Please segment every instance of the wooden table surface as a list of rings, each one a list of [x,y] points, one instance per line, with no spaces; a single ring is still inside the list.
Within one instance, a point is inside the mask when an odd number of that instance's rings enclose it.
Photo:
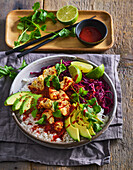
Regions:
[[[0,170],[14,170],[12,169],[25,170],[68,170],[70,169],[75,170],[84,170],[82,169],[91,170],[97,170],[95,169],[104,170],[122,170],[129,169],[129,170],[133,168],[132,156],[133,152],[133,145],[132,141],[133,141],[132,135],[133,129],[133,114],[131,110],[133,109],[133,98],[132,100],[133,92],[133,50],[132,33],[133,15],[132,11],[133,7],[133,0],[45,0],[4,0],[0,0],[1,9],[0,10],[0,24],[1,30],[0,47],[0,51],[4,51],[9,49],[5,42],[5,26],[6,16],[11,10],[20,9],[32,9],[32,6],[36,1],[41,3],[41,8],[44,8],[46,10],[57,10],[61,7],[65,5],[72,5],[76,6],[80,10],[104,10],[108,12],[112,15],[113,19],[114,29],[114,46],[110,49],[104,52],[110,54],[120,54],[121,57],[118,69],[120,81],[121,81],[122,92],[123,124],[123,140],[115,140],[111,141],[111,160],[110,164],[105,165],[101,167],[94,165],[89,166],[73,167],[48,166],[35,163],[27,162],[6,162],[0,163]]]

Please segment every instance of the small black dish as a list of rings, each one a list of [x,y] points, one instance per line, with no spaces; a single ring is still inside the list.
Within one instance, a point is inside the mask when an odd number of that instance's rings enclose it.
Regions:
[[[76,32],[76,35],[80,42],[87,46],[92,46],[96,45],[100,43],[107,37],[108,31],[106,25],[102,22],[98,20],[94,19],[86,19],[84,20],[83,20],[80,22],[79,23],[76,27],[75,34]],[[80,38],[80,34],[83,28],[84,28],[87,27],[93,27],[97,29],[101,34],[101,36],[100,40],[93,42],[89,42],[85,41]]]

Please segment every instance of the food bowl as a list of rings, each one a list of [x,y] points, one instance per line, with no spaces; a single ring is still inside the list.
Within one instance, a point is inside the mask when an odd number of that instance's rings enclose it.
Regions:
[[[103,133],[105,132],[113,119],[116,111],[117,103],[117,96],[115,88],[111,80],[107,74],[105,73],[104,72],[103,78],[108,84],[110,87],[110,89],[113,94],[113,99],[114,103],[112,107],[110,113],[109,111],[109,116],[108,120],[102,130],[99,132],[94,136],[93,136],[91,140],[83,138],[80,142],[73,141],[68,143],[66,142],[51,142],[43,140],[32,134],[22,126],[20,116],[21,116],[20,114],[16,112],[12,112],[12,115],[16,123],[25,135],[34,141],[44,146],[51,147],[51,148],[66,149],[77,147],[81,146],[90,142],[97,138]],[[91,64],[94,68],[98,66],[97,65],[90,61],[88,61],[72,55],[54,55],[56,56],[52,56],[44,58],[39,59],[33,62],[23,69],[17,76],[13,82],[13,83],[10,90],[10,94],[18,92],[23,86],[23,82],[22,80],[31,78],[30,72],[35,72],[40,71],[42,67],[46,67],[47,66],[52,65],[58,62],[62,59],[65,61],[80,61]]]
[[[107,26],[102,22],[98,20],[94,19],[86,19],[79,22],[79,23],[76,27],[76,28],[75,32],[77,37],[80,42],[87,46],[92,46],[96,45],[100,43],[106,38],[108,33]]]

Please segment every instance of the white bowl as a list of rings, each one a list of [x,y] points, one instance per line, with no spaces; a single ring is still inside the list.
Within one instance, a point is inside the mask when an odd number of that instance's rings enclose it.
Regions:
[[[104,79],[108,84],[109,85],[114,96],[114,104],[112,109],[110,113],[109,112],[109,117],[108,121],[101,131],[96,134],[96,135],[92,137],[91,141],[87,139],[82,140],[79,142],[73,142],[69,143],[61,142],[63,143],[57,142],[50,142],[42,140],[34,136],[24,129],[21,125],[21,121],[19,118],[18,114],[14,112],[12,112],[12,115],[17,124],[24,134],[31,139],[40,144],[46,146],[53,148],[65,149],[77,147],[88,143],[92,141],[98,137],[100,135],[105,132],[113,119],[116,111],[117,103],[117,96],[115,88],[111,80],[107,74],[105,72],[103,76]],[[76,60],[88,63],[94,66],[95,67],[97,67],[97,65],[90,61],[85,60],[81,58],[71,55],[55,55],[53,56],[47,57],[39,59],[33,62],[26,67],[18,74],[13,82],[10,90],[10,94],[18,92],[22,87],[22,80],[26,78],[31,78],[30,72],[40,71],[42,67],[44,67],[52,64],[52,65],[58,62],[62,59],[66,61]]]

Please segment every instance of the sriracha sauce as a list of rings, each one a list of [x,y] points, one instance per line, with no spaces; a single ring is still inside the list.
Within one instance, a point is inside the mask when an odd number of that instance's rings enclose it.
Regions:
[[[102,36],[98,29],[94,27],[90,26],[88,26],[84,27],[81,31],[79,36],[83,41],[90,42],[96,42],[100,40],[101,38],[102,40]]]

